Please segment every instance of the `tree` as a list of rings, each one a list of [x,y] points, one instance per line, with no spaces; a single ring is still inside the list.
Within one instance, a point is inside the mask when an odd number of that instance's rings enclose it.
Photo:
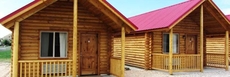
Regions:
[[[3,43],[2,44],[3,40],[1,37],[0,42],[0,46],[4,44]]]
[[[7,46],[11,46],[11,42],[9,40],[5,39],[3,39],[2,42],[2,44]]]

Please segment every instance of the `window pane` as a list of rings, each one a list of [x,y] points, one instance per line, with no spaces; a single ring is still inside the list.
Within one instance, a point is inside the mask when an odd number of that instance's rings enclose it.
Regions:
[[[59,38],[60,40],[59,35],[59,33],[55,33],[55,50],[54,54],[55,52],[55,57],[60,57],[60,43]]]
[[[163,34],[163,52],[168,53],[169,53],[169,34]],[[173,34],[173,53],[178,53],[178,45],[179,47],[178,42],[179,37],[178,34]]]
[[[169,52],[169,34],[163,34],[163,51],[167,53]]]
[[[66,54],[67,50],[66,52],[67,38],[67,34],[65,33],[55,33],[55,57],[66,57]]]
[[[52,57],[53,55],[53,33],[43,32],[41,34],[41,57]]]

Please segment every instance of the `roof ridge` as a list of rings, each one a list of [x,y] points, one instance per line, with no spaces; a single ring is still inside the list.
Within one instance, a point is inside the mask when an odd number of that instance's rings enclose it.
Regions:
[[[182,2],[168,6],[154,10],[143,13],[141,13],[141,14],[130,17],[128,19],[139,16],[143,15],[154,12],[158,11],[169,8],[170,7],[177,6],[191,1],[195,1],[193,0],[188,0],[183,2]]]

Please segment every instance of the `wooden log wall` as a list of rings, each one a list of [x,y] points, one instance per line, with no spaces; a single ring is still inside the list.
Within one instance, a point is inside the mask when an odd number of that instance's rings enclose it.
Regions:
[[[174,33],[178,33],[179,35],[179,53],[181,54],[185,54],[186,52],[186,35],[196,35],[197,37],[197,41],[196,39],[197,43],[196,42],[197,46],[197,53],[200,53],[200,25],[196,24],[198,23],[196,22],[191,19],[192,17],[189,16],[185,18],[174,27],[173,26],[174,30]]]
[[[215,36],[211,37],[207,37],[206,41],[207,39],[206,44],[206,49],[207,51],[205,52],[212,54],[217,54],[215,55],[221,54],[225,54],[225,37],[223,36]],[[230,48],[230,45],[229,46]],[[230,52],[229,53],[230,55]]]
[[[151,42],[152,36],[151,38],[152,34],[150,33],[142,33],[140,34],[134,34],[126,35],[125,50],[125,64],[128,65],[137,67],[141,68],[150,69],[151,67],[151,52],[152,40]],[[118,37],[114,37],[113,42],[113,57],[120,57],[121,53],[121,46],[120,48],[121,43],[120,36],[116,36]]]
[[[189,35],[196,35],[197,37],[197,41],[196,39],[197,43],[196,47],[197,49],[197,54],[201,53],[200,52],[200,46],[199,48],[200,44],[200,37],[199,32],[200,34],[200,29],[199,24],[196,23],[200,23],[195,21],[191,18],[193,17],[189,15],[190,16],[185,17],[183,20],[173,27],[173,33],[180,35],[179,36],[179,50],[178,54],[186,54],[186,36]],[[153,31],[153,49],[152,54],[162,54],[163,52],[163,34],[165,33],[169,33],[166,31]],[[155,61],[154,57],[152,60],[153,60],[152,62],[154,63],[154,59]],[[152,66],[154,66],[153,64]]]
[[[20,23],[20,38],[19,43],[20,47],[19,54],[19,60],[44,60],[39,57],[40,55],[40,45],[39,47],[40,41],[40,32],[43,31],[63,31],[68,32],[68,45],[67,58],[60,58],[54,60],[71,60],[72,58],[72,54],[73,28],[73,3],[68,1],[64,2],[60,1],[58,1],[53,4],[52,4],[38,12],[24,20]],[[108,50],[109,50],[107,45],[108,41],[108,39],[107,26],[96,16],[91,12],[87,10],[89,8],[85,8],[84,5],[79,4],[78,13],[78,27],[79,33],[84,32],[90,31],[91,32],[99,32],[100,42],[100,54],[99,59],[100,57],[99,66],[99,73],[109,73],[109,58],[107,49]],[[78,46],[79,46],[79,39],[78,41]],[[78,38],[80,38],[79,35],[78,33]],[[79,47],[78,47],[78,51],[79,51]]]
[[[224,54],[225,52],[225,38],[223,37],[208,37],[206,43],[207,48],[206,46],[207,53],[217,53]]]
[[[189,18],[191,17],[187,17],[184,19],[176,25],[173,28],[173,32],[174,34],[178,34],[179,36],[179,53],[181,54],[185,54],[186,52],[185,53],[186,49],[186,35],[190,35],[189,34],[193,35],[197,35],[197,50],[199,54],[199,37],[200,39],[199,34],[199,25],[198,25],[191,19]],[[165,31],[164,32],[158,31],[154,31],[153,34],[153,53],[163,53],[163,34],[165,33],[169,33]]]

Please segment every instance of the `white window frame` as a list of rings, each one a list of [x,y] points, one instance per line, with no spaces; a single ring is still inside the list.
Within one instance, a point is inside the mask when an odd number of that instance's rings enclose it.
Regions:
[[[174,37],[174,35],[176,35],[178,39],[176,40],[178,40],[177,43],[178,44],[177,47],[177,51],[172,53],[175,54],[179,54],[179,50],[180,44],[179,45],[180,40],[180,36],[179,33],[173,33],[173,36]],[[168,54],[170,52],[166,52],[164,49],[164,34],[168,34],[169,36],[169,33],[163,33],[162,38],[162,49],[164,54]],[[170,40],[170,39],[169,38],[169,40]],[[174,42],[173,43],[174,45]],[[173,39],[174,39],[174,38],[173,38]]]
[[[39,54],[40,58],[67,58],[68,54],[68,32],[66,31],[40,31],[40,41]],[[42,49],[41,50],[42,39],[41,41],[42,37],[41,37],[43,32],[50,33],[54,33],[53,38],[54,36],[53,40],[54,38],[53,43],[53,56],[51,57],[42,57],[41,53]],[[55,45],[54,47],[55,43],[55,33],[66,33],[66,48],[65,52],[66,50],[65,55],[66,53],[65,57],[55,57],[55,50],[54,52],[55,48]]]

